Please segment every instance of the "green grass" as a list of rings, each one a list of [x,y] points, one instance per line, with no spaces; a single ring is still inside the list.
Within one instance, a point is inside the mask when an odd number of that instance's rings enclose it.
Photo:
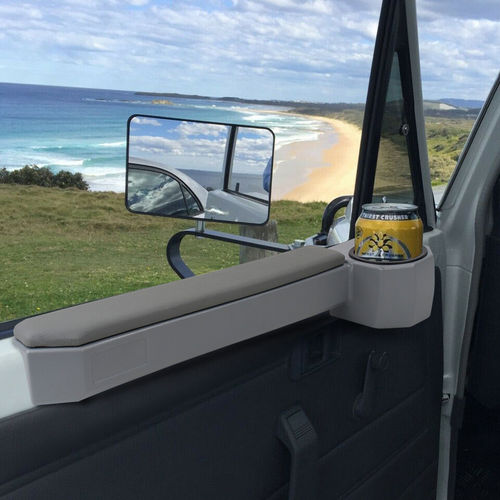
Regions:
[[[429,155],[429,163],[431,174],[431,180],[434,185],[447,183],[455,167],[456,163],[474,123],[474,119],[456,118],[426,117],[426,129],[427,143]]]
[[[123,195],[112,193],[95,193],[76,190],[13,185],[0,185],[0,255],[0,321],[17,318],[155,285],[178,279],[165,259],[165,246],[171,235],[184,228],[193,226],[193,222],[132,214],[124,208]],[[320,227],[324,203],[273,202],[271,217],[278,221],[279,242],[289,243],[298,238],[302,239],[317,232]],[[186,237],[182,245],[182,256],[197,275],[239,263],[239,246],[232,244]],[[240,230],[236,224],[211,224],[207,228],[236,233]]]

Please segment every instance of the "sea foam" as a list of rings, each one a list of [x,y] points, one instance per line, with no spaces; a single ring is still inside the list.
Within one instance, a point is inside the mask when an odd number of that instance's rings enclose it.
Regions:
[[[126,145],[126,141],[118,141],[114,142],[107,142],[98,144],[99,147],[108,147],[113,148],[118,147],[122,147]]]

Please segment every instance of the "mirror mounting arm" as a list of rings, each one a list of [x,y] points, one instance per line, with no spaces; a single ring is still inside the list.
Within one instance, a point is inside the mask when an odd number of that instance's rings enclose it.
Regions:
[[[180,251],[180,246],[183,238],[188,235],[197,237],[217,240],[267,250],[279,252],[286,252],[293,248],[289,245],[265,241],[254,238],[246,237],[233,234],[209,230],[200,231],[196,228],[191,228],[179,232],[173,235],[168,242],[166,249],[166,254],[169,264],[179,277],[184,279],[195,275],[190,268],[186,265],[181,256]]]

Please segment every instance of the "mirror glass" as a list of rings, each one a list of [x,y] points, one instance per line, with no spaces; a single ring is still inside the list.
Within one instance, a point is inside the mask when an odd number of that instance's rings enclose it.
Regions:
[[[274,140],[274,136],[270,129],[223,124],[135,115],[129,119],[128,139],[126,203],[128,209],[136,213],[225,222],[234,222],[246,224],[265,224],[269,216]]]

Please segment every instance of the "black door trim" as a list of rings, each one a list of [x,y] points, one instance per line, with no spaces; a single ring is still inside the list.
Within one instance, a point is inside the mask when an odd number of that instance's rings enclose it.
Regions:
[[[404,1],[394,0],[384,0],[380,18],[373,59],[364,117],[353,204],[350,232],[350,238],[354,238],[355,222],[361,212],[362,205],[372,201],[379,146],[386,98],[394,54],[398,53],[400,64],[400,72],[406,118],[410,126],[407,143],[414,195],[414,203],[418,206],[425,230],[429,229],[426,214],[420,163],[414,106],[414,99],[405,5]]]

